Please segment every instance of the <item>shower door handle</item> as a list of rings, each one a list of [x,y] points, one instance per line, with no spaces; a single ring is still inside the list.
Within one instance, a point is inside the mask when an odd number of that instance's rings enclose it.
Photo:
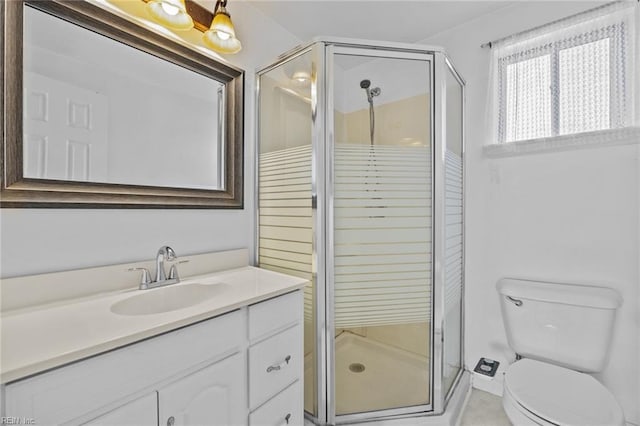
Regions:
[[[287,355],[284,361],[278,364],[275,364],[268,367],[266,371],[269,373],[273,371],[279,371],[289,363],[291,359],[291,355]]]

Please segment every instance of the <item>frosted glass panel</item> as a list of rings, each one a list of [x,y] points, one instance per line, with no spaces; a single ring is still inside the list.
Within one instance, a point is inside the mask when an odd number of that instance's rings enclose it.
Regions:
[[[431,170],[429,149],[424,146],[410,146],[406,147],[342,144],[335,147],[335,325],[339,328],[392,325],[430,321],[431,293],[428,285],[431,268],[431,230],[430,215],[431,199],[430,176]]]

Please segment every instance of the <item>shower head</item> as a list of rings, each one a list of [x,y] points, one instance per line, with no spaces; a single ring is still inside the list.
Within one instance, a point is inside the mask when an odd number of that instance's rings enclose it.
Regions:
[[[371,81],[366,79],[360,81],[360,88],[364,89],[367,96],[367,100],[369,104],[370,124],[370,142],[373,147],[374,141],[374,135],[375,123],[373,99],[374,96],[378,96],[381,92],[381,89],[378,87],[370,89]]]
[[[365,79],[360,82],[360,87],[366,91],[367,99],[370,104],[374,103],[373,102],[373,98],[374,96],[378,96],[381,92],[380,88],[377,87],[375,88],[370,89],[371,84],[371,80]]]

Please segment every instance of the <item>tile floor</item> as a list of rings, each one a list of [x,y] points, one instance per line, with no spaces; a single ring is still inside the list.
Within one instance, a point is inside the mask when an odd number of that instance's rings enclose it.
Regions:
[[[473,389],[470,398],[464,411],[461,419],[460,426],[512,426],[503,409],[501,397],[477,389]]]

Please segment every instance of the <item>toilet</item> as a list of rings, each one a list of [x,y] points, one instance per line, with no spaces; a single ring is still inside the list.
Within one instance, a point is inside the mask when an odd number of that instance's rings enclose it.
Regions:
[[[610,391],[589,374],[602,371],[606,365],[608,351],[613,333],[616,310],[621,304],[621,296],[611,288],[543,282],[506,278],[498,281],[497,287],[508,343],[518,356],[518,360],[507,368],[504,378],[503,407],[511,422],[516,426],[524,425],[567,426],[625,426],[622,409]]]

